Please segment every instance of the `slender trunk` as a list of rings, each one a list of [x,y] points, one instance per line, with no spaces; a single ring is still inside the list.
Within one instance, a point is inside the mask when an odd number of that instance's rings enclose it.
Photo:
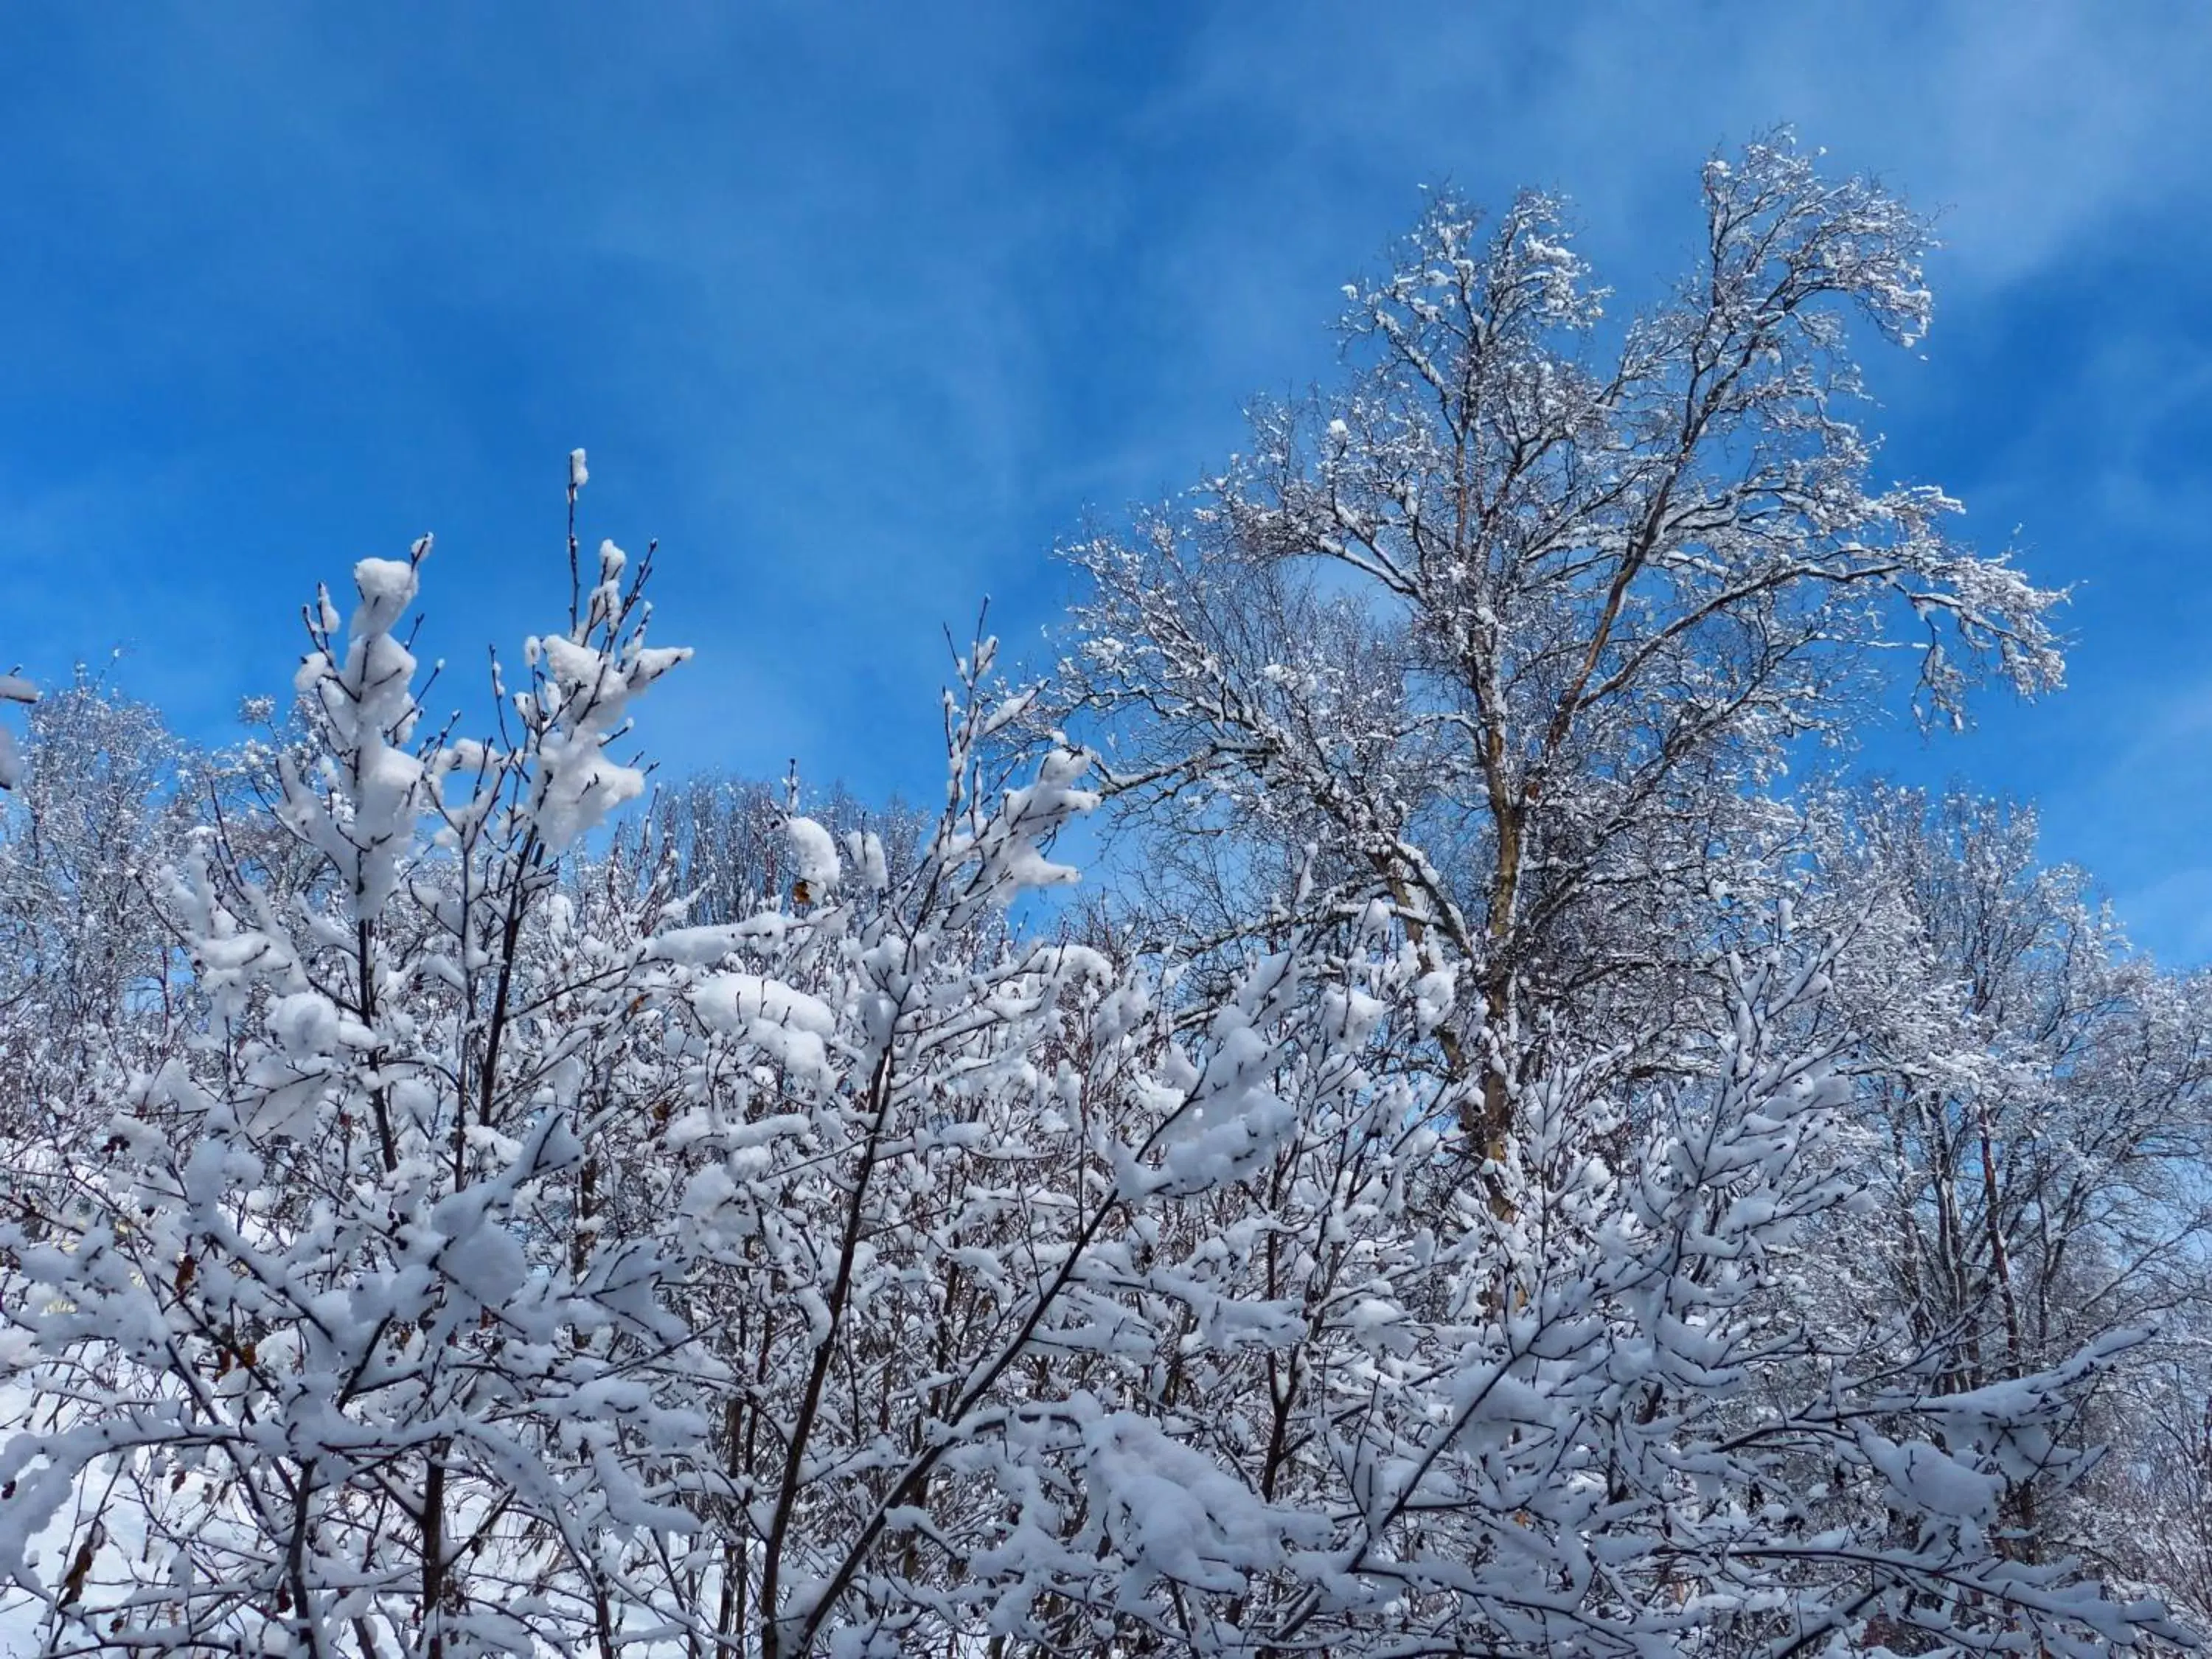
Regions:
[[[2001,1190],[1993,1150],[1993,1127],[1986,1102],[1977,1101],[1978,1151],[1984,1188],[1984,1219],[1993,1275],[1997,1287],[2006,1328],[2008,1378],[2021,1376],[2027,1369],[2021,1318],[2000,1210]],[[2007,1506],[2012,1510],[2022,1535],[2016,1546],[2024,1559],[2033,1562],[2039,1553],[2035,1534],[2038,1524],[2037,1499],[2032,1477],[2012,1486],[2007,1494]]]
[[[502,926],[501,954],[479,1080],[478,1121],[487,1127],[492,1125],[500,1056],[510,1012],[514,974],[528,890],[527,872],[535,848],[526,848],[518,862],[523,867],[518,872]],[[457,1098],[453,1141],[453,1177],[457,1188],[465,1180],[467,1102],[465,1089]]]
[[[295,1498],[294,1511],[288,1544],[286,1571],[295,1625],[310,1659],[322,1659],[325,1650],[320,1620],[312,1601],[306,1569],[306,1554],[317,1465],[311,1458],[301,1467]]]
[[[874,1109],[847,1211],[837,1267],[827,1299],[825,1328],[818,1340],[791,1430],[764,1557],[761,1609],[763,1659],[781,1659],[785,1645],[777,1627],[783,1550],[799,1500],[805,1452],[834,1359],[865,1223],[867,1200],[892,1103],[893,1052],[887,1044],[872,1083]],[[796,1652],[810,1644],[803,1637]]]
[[[1522,806],[1499,800],[1492,805],[1498,851],[1486,926],[1491,959],[1485,965],[1485,1017],[1493,1042],[1511,1028],[1512,988],[1517,951],[1516,908],[1524,847]],[[1470,1128],[1475,1148],[1486,1164],[1485,1182],[1492,1213],[1498,1220],[1512,1220],[1516,1212],[1500,1176],[1514,1126],[1511,1094],[1500,1058],[1493,1054],[1485,1067],[1479,1111]]]
[[[581,1164],[578,1176],[575,1218],[577,1223],[572,1233],[570,1267],[572,1279],[581,1280],[588,1263],[590,1246],[596,1239],[595,1231],[588,1225],[598,1214],[598,1159],[588,1157]]]
[[[362,1025],[374,1031],[378,1011],[374,971],[373,924],[366,919],[356,924],[356,956],[358,982],[358,1013]],[[386,1174],[396,1172],[398,1162],[397,1145],[390,1115],[389,1087],[380,1083],[370,1091],[372,1114]],[[382,1057],[381,1049],[371,1049],[367,1060],[371,1068],[378,1066]]]
[[[592,1589],[594,1624],[601,1659],[616,1659],[617,1650],[611,1600],[602,1582],[595,1582]]]
[[[442,1440],[433,1443],[426,1471],[421,1520],[422,1551],[419,1601],[427,1640],[428,1659],[444,1659],[442,1611],[447,1593],[445,1520],[447,1443]]]
[[[1984,1230],[1990,1254],[1992,1273],[1997,1285],[2006,1327],[2009,1376],[2018,1376],[2026,1370],[2021,1324],[2007,1244],[2001,1219],[2001,1191],[1994,1158],[1992,1127],[1986,1105],[1978,1103],[1978,1148],[1984,1188]]]

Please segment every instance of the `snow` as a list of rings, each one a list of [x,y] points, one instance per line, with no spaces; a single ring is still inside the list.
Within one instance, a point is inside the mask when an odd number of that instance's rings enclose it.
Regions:
[[[835,890],[841,878],[842,866],[831,833],[813,819],[795,816],[787,820],[786,830],[792,850],[796,878],[824,895]]]
[[[690,992],[690,1003],[710,1030],[746,1039],[803,1085],[823,1091],[834,1088],[837,1076],[826,1042],[837,1030],[836,1017],[826,1005],[806,994],[757,975],[733,973],[714,975]]]

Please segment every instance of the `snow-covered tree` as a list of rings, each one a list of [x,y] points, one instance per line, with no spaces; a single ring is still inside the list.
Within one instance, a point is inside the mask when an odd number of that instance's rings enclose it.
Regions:
[[[2037,864],[2035,813],[1954,793],[1933,804],[1919,793],[1876,786],[1815,805],[1827,892],[1814,902],[1851,919],[1856,945],[1838,978],[1863,1046],[1856,1070],[1863,1159],[1875,1171],[1885,1218],[1875,1251],[1838,1247],[1832,1291],[1849,1284],[1856,1307],[1905,1310],[1916,1342],[1946,1344],[1958,1387],[1970,1389],[2039,1369],[2112,1328],[2164,1328],[2168,1340],[2141,1349],[2100,1398],[2087,1427],[2115,1449],[2102,1478],[2126,1482],[2135,1447],[2171,1438],[2177,1404],[2147,1379],[2170,1379],[2199,1340],[2189,1328],[2212,1289],[2212,1198],[2203,1176],[2212,1139],[2212,1060],[2204,982],[2165,973],[2131,950],[2080,872]],[[2030,1480],[2007,1498],[2025,1550],[2100,1547],[2110,1493],[2082,1487],[2054,1508]]]
[[[1801,738],[1841,735],[1892,646],[1911,652],[1923,711],[1958,720],[1972,681],[1989,672],[2025,694],[2057,684],[2062,661],[2045,614],[2057,597],[1946,532],[1957,504],[1935,488],[1874,483],[1874,442],[1853,421],[1863,388],[1854,331],[1909,343],[1929,325],[1923,222],[1872,181],[1827,179],[1784,136],[1705,166],[1698,260],[1673,293],[1622,323],[1609,319],[1557,198],[1528,193],[1489,224],[1453,195],[1437,198],[1380,280],[1347,286],[1348,383],[1302,404],[1259,410],[1250,448],[1182,503],[1071,552],[1090,582],[1064,672],[1068,704],[1095,726],[1103,787],[1161,827],[1147,859],[1162,868],[1228,844],[1231,895],[1211,919],[1224,933],[1253,924],[1304,862],[1304,915],[1348,917],[1381,896],[1440,952],[1467,964],[1468,1024],[1535,1035],[1550,1010],[1609,1019],[1663,1048],[1696,958],[1713,944],[1714,865],[1761,836],[1765,787]],[[1496,1152],[1512,1133],[1505,1073],[1497,1069],[1469,1126]]]
[[[83,1152],[82,1135],[99,1131],[129,1070],[152,1065],[172,1033],[178,962],[148,902],[145,882],[178,854],[192,817],[201,765],[150,708],[81,668],[73,681],[39,700],[27,714],[23,770],[0,809],[0,1125],[21,1155],[12,1159],[9,1180],[39,1179],[58,1162]]]
[[[652,1237],[591,1236],[576,1210],[578,1173],[612,1103],[586,1083],[623,1048],[627,972],[557,948],[556,861],[643,780],[607,756],[633,699],[686,653],[646,645],[638,589],[611,543],[571,629],[530,644],[530,684],[510,700],[500,743],[425,742],[402,627],[428,542],[404,561],[362,561],[349,624],[325,595],[307,613],[310,648],[296,683],[308,711],[309,753],[284,758],[274,818],[319,865],[322,880],[282,894],[254,883],[212,826],[168,882],[167,915],[189,949],[206,1011],[186,1052],[137,1082],[108,1148],[10,1228],[15,1386],[33,1391],[40,1419],[1,1452],[0,1544],[13,1577],[40,1599],[46,1650],[333,1651],[343,1633],[363,1652],[513,1652],[611,1618],[608,1531],[665,1520],[637,1449],[680,1439],[690,1419],[663,1408],[655,1380],[688,1337],[656,1295],[659,1262]]]
[[[800,879],[786,830],[790,819],[800,811],[839,840],[853,830],[874,834],[884,847],[891,879],[903,880],[932,828],[927,815],[896,799],[879,805],[864,801],[841,786],[822,792],[802,790],[795,776],[777,782],[702,775],[657,792],[648,812],[623,826],[617,857],[637,867],[671,860],[671,878],[687,899],[687,915],[696,922],[737,921],[752,915],[771,896],[781,895],[809,903],[811,896],[793,887]]]

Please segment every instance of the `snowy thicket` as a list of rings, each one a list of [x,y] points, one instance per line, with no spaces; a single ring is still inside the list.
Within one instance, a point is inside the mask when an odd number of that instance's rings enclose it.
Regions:
[[[195,755],[98,680],[36,703],[0,843],[0,1646],[27,1653],[798,1655],[2083,1653],[2180,1641],[2212,1608],[2204,1273],[2205,988],[2136,957],[2075,872],[2039,868],[2027,813],[1875,787],[1781,787],[1801,738],[1844,736],[1890,644],[1912,644],[1937,713],[1988,668],[2027,691],[2057,681],[2046,592],[1943,538],[1939,495],[1868,488],[1845,315],[1903,338],[1925,325],[1917,225],[1892,199],[1771,144],[1707,170],[1708,264],[1663,307],[1613,328],[1547,200],[1486,228],[1441,202],[1392,276],[1353,289],[1354,383],[1313,411],[1263,411],[1255,454],[1121,544],[1091,544],[1067,663],[1040,684],[1008,684],[980,639],[945,697],[942,795],[921,810],[711,781],[650,793],[631,725],[689,653],[647,641],[647,561],[575,542],[566,624],[526,640],[483,736],[429,716],[413,643],[428,541],[312,604],[295,712],[225,754]],[[1088,816],[1109,848],[1080,902],[1017,902],[1074,882],[1054,839]]]

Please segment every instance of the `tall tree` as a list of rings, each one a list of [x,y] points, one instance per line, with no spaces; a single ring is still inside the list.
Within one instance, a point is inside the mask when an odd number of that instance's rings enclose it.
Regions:
[[[1181,505],[1071,552],[1091,583],[1063,674],[1068,704],[1094,720],[1104,787],[1184,840],[1207,833],[1313,848],[1303,910],[1345,917],[1380,896],[1437,951],[1469,964],[1470,1010],[1444,1036],[1500,1036],[1569,1009],[1666,1007],[1685,960],[1711,941],[1702,908],[1715,854],[1752,836],[1747,800],[1801,738],[1841,734],[1890,644],[1911,647],[1923,712],[1958,720],[1971,682],[1990,671],[2024,694],[2057,684],[2062,661],[2046,615],[2057,597],[1946,533],[1957,504],[1936,489],[1871,483],[1874,443],[1852,419],[1863,390],[1851,325],[1902,345],[1929,323],[1923,221],[1872,180],[1829,180],[1784,137],[1706,164],[1699,258],[1667,300],[1613,327],[1554,197],[1525,194],[1491,225],[1451,195],[1425,212],[1386,276],[1348,288],[1346,385],[1255,416],[1251,448]],[[1495,1067],[1470,1125],[1494,1154],[1511,1127],[1506,1077]]]

